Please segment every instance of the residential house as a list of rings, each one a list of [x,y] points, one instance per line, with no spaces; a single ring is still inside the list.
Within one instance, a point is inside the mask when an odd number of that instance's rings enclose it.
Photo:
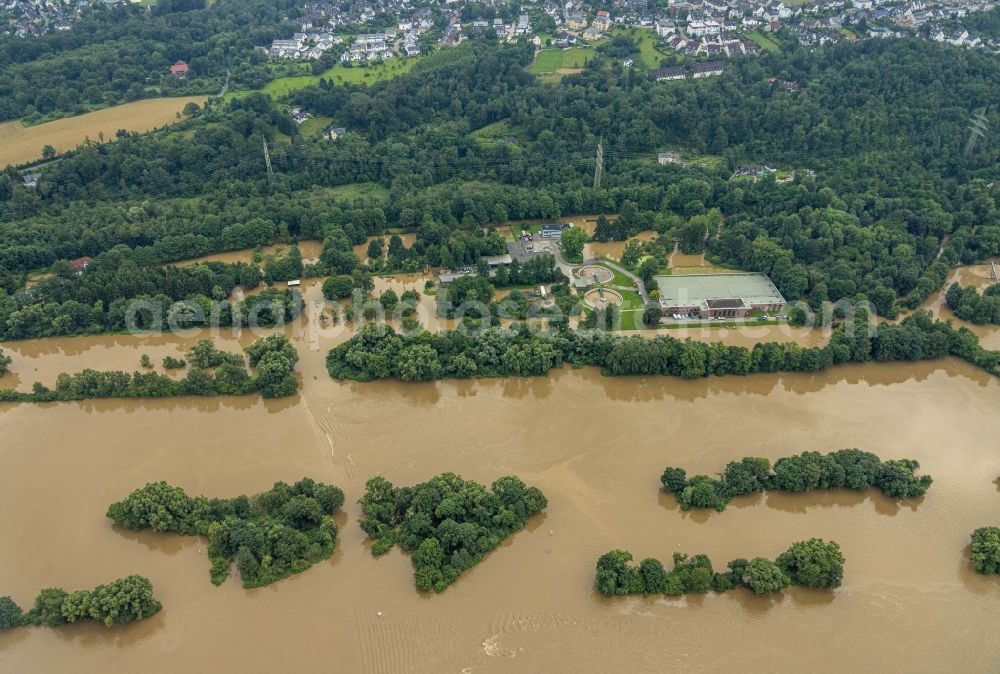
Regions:
[[[685,79],[687,76],[687,70],[681,66],[671,66],[649,71],[648,77],[656,82]]]
[[[656,22],[656,31],[659,38],[666,38],[675,33],[677,29],[675,24],[673,21],[666,19],[661,19]]]
[[[697,63],[691,66],[692,77],[699,78],[722,74],[725,64],[720,61],[711,61],[709,62]]]
[[[689,22],[686,32],[692,36],[718,35],[721,31],[721,27],[719,23],[713,20],[708,20],[704,21],[693,21]]]
[[[583,14],[579,10],[574,10],[566,14],[566,25],[571,30],[581,30],[585,28],[587,24]]]
[[[590,25],[599,31],[604,32],[610,29],[611,23],[610,14],[606,11],[602,10],[597,12],[596,16]]]

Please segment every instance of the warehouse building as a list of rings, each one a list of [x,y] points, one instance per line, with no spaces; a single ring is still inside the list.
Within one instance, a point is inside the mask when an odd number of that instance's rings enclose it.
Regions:
[[[678,314],[700,318],[742,318],[755,311],[770,313],[781,311],[786,305],[785,299],[769,278],[763,273],[734,273],[657,276],[654,280],[659,291],[662,312],[667,316]]]

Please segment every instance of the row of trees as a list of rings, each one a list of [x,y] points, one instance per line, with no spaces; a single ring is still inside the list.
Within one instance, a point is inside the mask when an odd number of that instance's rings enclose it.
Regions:
[[[794,343],[759,343],[751,349],[719,343],[708,344],[661,335],[650,338],[613,335],[603,331],[559,329],[542,332],[522,324],[506,329],[479,326],[474,330],[460,329],[436,333],[398,334],[386,324],[367,323],[353,337],[329,351],[326,367],[333,378],[363,381],[386,378],[413,380],[499,376],[539,376],[562,364],[599,366],[607,375],[667,375],[693,379],[706,376],[743,375],[760,372],[819,371],[838,364],[877,361],[911,361],[955,355],[996,375],[1000,352],[984,350],[975,335],[966,328],[955,329],[948,323],[935,321],[924,311],[905,318],[900,324],[881,324],[870,332],[867,318],[860,316],[835,328],[826,347],[803,347]]]
[[[6,355],[2,349],[0,349],[0,376],[3,376],[8,370],[9,365],[13,362],[11,357]]]
[[[245,587],[260,587],[304,571],[316,563],[330,557],[337,543],[338,527],[333,518],[334,512],[344,504],[344,493],[337,487],[304,478],[292,485],[278,482],[268,491],[249,497],[245,495],[227,499],[188,496],[182,489],[163,482],[151,483],[108,507],[107,516],[117,524],[133,530],[151,529],[155,531],[208,536],[212,583],[219,584],[227,579],[234,560]]]
[[[991,285],[980,295],[975,287],[963,287],[957,283],[953,283],[948,289],[945,297],[947,304],[958,318],[978,324],[1000,324],[1000,283]]]
[[[266,399],[294,395],[299,387],[293,371],[299,355],[286,336],[275,334],[256,341],[245,348],[247,360],[241,355],[218,351],[208,339],[195,344],[187,355],[192,367],[182,379],[176,379],[154,372],[99,371],[88,369],[72,374],[62,373],[57,376],[55,387],[49,388],[36,381],[31,392],[0,390],[0,402],[48,402],[111,398],[157,398],[179,396],[247,395],[258,391]],[[170,364],[179,366],[179,362],[175,361]],[[247,369],[246,362],[255,372]]]
[[[599,592],[608,596],[665,594],[669,596],[678,596],[688,593],[725,592],[741,585],[757,595],[778,592],[792,585],[816,588],[831,589],[841,586],[845,561],[838,543],[815,538],[795,543],[773,561],[763,557],[757,557],[751,560],[737,559],[728,563],[726,572],[714,572],[711,560],[704,554],[689,558],[682,553],[673,553],[673,569],[667,571],[659,560],[652,558],[643,559],[638,566],[632,565],[632,554],[622,550],[613,550],[601,556],[596,565],[596,587]]]
[[[55,627],[80,621],[94,620],[110,627],[148,618],[160,611],[163,606],[154,598],[152,584],[146,577],[130,575],[99,586],[91,590],[80,590],[71,593],[59,588],[46,588],[39,593],[32,608],[25,613],[9,596],[0,597],[0,631],[18,626],[39,625]]]
[[[932,480],[931,476],[915,474],[920,465],[917,461],[905,459],[883,461],[874,454],[856,449],[844,449],[824,454],[809,452],[778,459],[772,468],[767,458],[749,457],[728,463],[717,479],[703,474],[687,478],[685,469],[668,466],[661,475],[661,483],[664,490],[675,495],[682,510],[713,508],[721,513],[733,497],[761,492],[765,490],[800,492],[816,489],[846,489],[863,490],[875,487],[891,498],[912,498],[924,495]]]
[[[386,553],[396,544],[411,554],[415,584],[420,590],[442,592],[464,571],[478,564],[484,556],[525,525],[527,519],[547,507],[547,500],[540,490],[526,485],[516,476],[502,477],[493,482],[490,488],[452,473],[443,473],[415,486],[397,488],[382,477],[371,478],[366,484],[365,493],[360,502],[362,509],[361,528],[374,542],[372,553],[377,556]]]

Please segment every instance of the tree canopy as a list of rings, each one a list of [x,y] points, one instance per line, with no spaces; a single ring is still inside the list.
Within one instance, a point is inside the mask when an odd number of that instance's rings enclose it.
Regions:
[[[382,555],[398,543],[402,549],[411,553],[415,584],[419,590],[442,592],[466,570],[479,563],[485,555],[526,524],[528,518],[547,507],[547,499],[537,488],[528,486],[515,476],[499,477],[489,488],[451,473],[445,473],[412,487],[396,488],[382,476],[369,479],[360,503],[362,508],[361,528],[374,542],[372,554]]]
[[[972,541],[971,548],[971,561],[974,568],[980,574],[1000,574],[1000,528],[994,527],[983,527],[974,531],[971,537]]]
[[[598,591],[607,596],[665,594],[669,596],[679,596],[687,593],[724,592],[741,585],[756,594],[766,594],[780,591],[791,585],[831,589],[839,587],[842,579],[844,559],[837,543],[814,539],[795,543],[774,561],[759,556],[751,560],[739,559],[730,561],[725,572],[715,572],[709,558],[705,555],[688,556],[680,553],[673,553],[673,569],[667,572],[661,562],[651,558],[645,559],[637,566],[632,564],[633,557],[628,551],[613,550],[601,556],[597,562],[595,583]]]
[[[163,606],[154,598],[152,584],[146,577],[131,575],[97,587],[92,590],[82,590],[70,593],[58,588],[46,588],[39,593],[32,609],[22,614],[12,602],[5,605],[0,598],[0,614],[5,613],[9,616],[17,613],[19,625],[40,625],[55,627],[83,620],[98,621],[109,627],[145,619],[159,612]]]
[[[713,508],[722,512],[732,497],[770,490],[795,492],[839,488],[859,490],[877,488],[889,497],[899,499],[923,496],[933,481],[930,476],[915,474],[920,464],[914,460],[895,460],[883,461],[874,454],[856,449],[844,449],[824,454],[809,452],[778,459],[772,468],[767,458],[749,457],[728,463],[718,479],[699,474],[688,479],[684,470],[676,467],[667,467],[660,476],[663,490],[674,493],[682,510]]]
[[[344,504],[344,494],[339,488],[304,478],[292,485],[278,482],[268,491],[249,497],[245,495],[227,499],[188,496],[182,489],[163,482],[151,483],[108,507],[107,516],[117,524],[133,530],[152,529],[153,531],[208,536],[212,583],[219,584],[226,580],[234,560],[245,587],[261,587],[306,570],[314,564],[330,557],[336,547],[338,527],[333,518],[334,512]]]

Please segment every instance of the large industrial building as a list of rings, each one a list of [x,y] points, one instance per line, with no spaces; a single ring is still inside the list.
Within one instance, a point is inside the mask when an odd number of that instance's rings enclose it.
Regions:
[[[701,318],[742,318],[754,311],[772,312],[781,311],[787,304],[780,292],[766,275],[757,273],[721,273],[668,276],[656,276],[655,281],[660,294],[659,300],[663,313],[668,316],[675,314],[690,315]]]

